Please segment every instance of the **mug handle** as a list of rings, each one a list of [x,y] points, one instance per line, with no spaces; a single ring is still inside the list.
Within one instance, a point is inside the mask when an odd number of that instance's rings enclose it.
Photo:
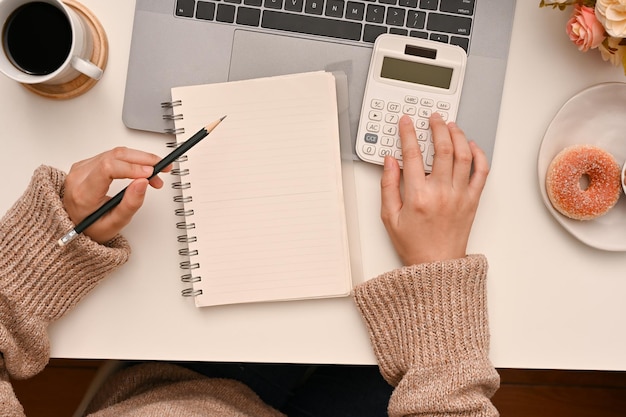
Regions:
[[[91,78],[96,80],[100,80],[103,74],[103,70],[94,64],[88,61],[76,56],[74,56],[71,61],[71,66],[78,71],[87,76]]]

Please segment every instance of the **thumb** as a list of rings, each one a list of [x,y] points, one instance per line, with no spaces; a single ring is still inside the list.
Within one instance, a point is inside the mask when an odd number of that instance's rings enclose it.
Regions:
[[[119,221],[125,225],[129,223],[136,212],[140,209],[143,204],[149,181],[146,179],[143,178],[135,180],[129,185],[121,202],[113,211],[116,217],[119,217]]]
[[[392,218],[394,214],[400,211],[403,205],[400,192],[400,170],[399,165],[396,159],[390,156],[386,156],[384,162],[384,168],[381,180],[381,216],[384,222],[385,221]]]

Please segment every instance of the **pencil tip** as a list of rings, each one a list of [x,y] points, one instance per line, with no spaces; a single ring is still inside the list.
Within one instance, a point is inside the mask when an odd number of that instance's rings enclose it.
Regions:
[[[227,116],[228,115],[224,115],[220,120],[220,122],[224,120]]]

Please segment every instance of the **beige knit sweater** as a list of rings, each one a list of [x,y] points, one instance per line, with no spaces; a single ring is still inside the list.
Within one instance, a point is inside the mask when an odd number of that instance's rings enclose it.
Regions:
[[[366,323],[382,375],[395,389],[389,404],[389,416],[496,416],[497,412],[489,400],[498,387],[499,378],[488,358],[489,339],[485,297],[486,261],[483,256],[475,255],[466,258],[402,268],[377,277],[354,289],[354,300]],[[36,171],[26,192],[0,221],[0,416],[24,416],[23,409],[13,393],[10,378],[28,378],[42,370],[50,357],[46,329],[48,324],[61,317],[95,287],[101,279],[128,259],[131,249],[121,236],[104,245],[99,245],[82,236],[70,246],[60,249],[55,240],[73,226],[62,206],[64,174],[50,167],[40,167]],[[250,389],[238,382],[207,378],[188,370],[166,364],[147,364],[127,369],[113,376],[92,402],[89,412],[96,416],[278,416],[282,415],[263,403]]]

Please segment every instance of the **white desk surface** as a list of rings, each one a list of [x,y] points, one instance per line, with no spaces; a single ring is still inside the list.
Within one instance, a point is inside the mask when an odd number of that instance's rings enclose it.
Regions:
[[[565,101],[580,90],[601,82],[626,80],[621,70],[603,62],[595,50],[583,55],[572,46],[563,31],[569,13],[537,8],[540,0],[518,0],[496,147],[489,179],[470,240],[470,251],[486,253],[490,263],[488,291],[492,339],[491,356],[497,367],[626,370],[626,254],[594,250],[572,237],[553,219],[541,200],[536,171],[537,152],[547,125]],[[350,299],[336,299],[199,309],[179,295],[184,286],[179,280],[176,234],[171,199],[173,192],[167,188],[150,194],[141,212],[124,233],[135,250],[130,261],[89,295],[75,310],[50,328],[53,357],[77,358],[168,359],[240,361],[346,363],[375,363],[365,328]],[[102,22],[110,41],[109,63],[103,79],[87,95],[67,101],[52,101],[37,96],[0,75],[0,107],[5,177],[0,209],[3,213],[21,195],[34,169],[42,162],[68,171],[71,163],[121,144],[165,155],[166,136],[126,129],[121,120],[122,106],[133,16],[132,0],[82,0]],[[356,175],[365,276],[370,277],[399,265],[378,217],[380,168],[359,163]]]

